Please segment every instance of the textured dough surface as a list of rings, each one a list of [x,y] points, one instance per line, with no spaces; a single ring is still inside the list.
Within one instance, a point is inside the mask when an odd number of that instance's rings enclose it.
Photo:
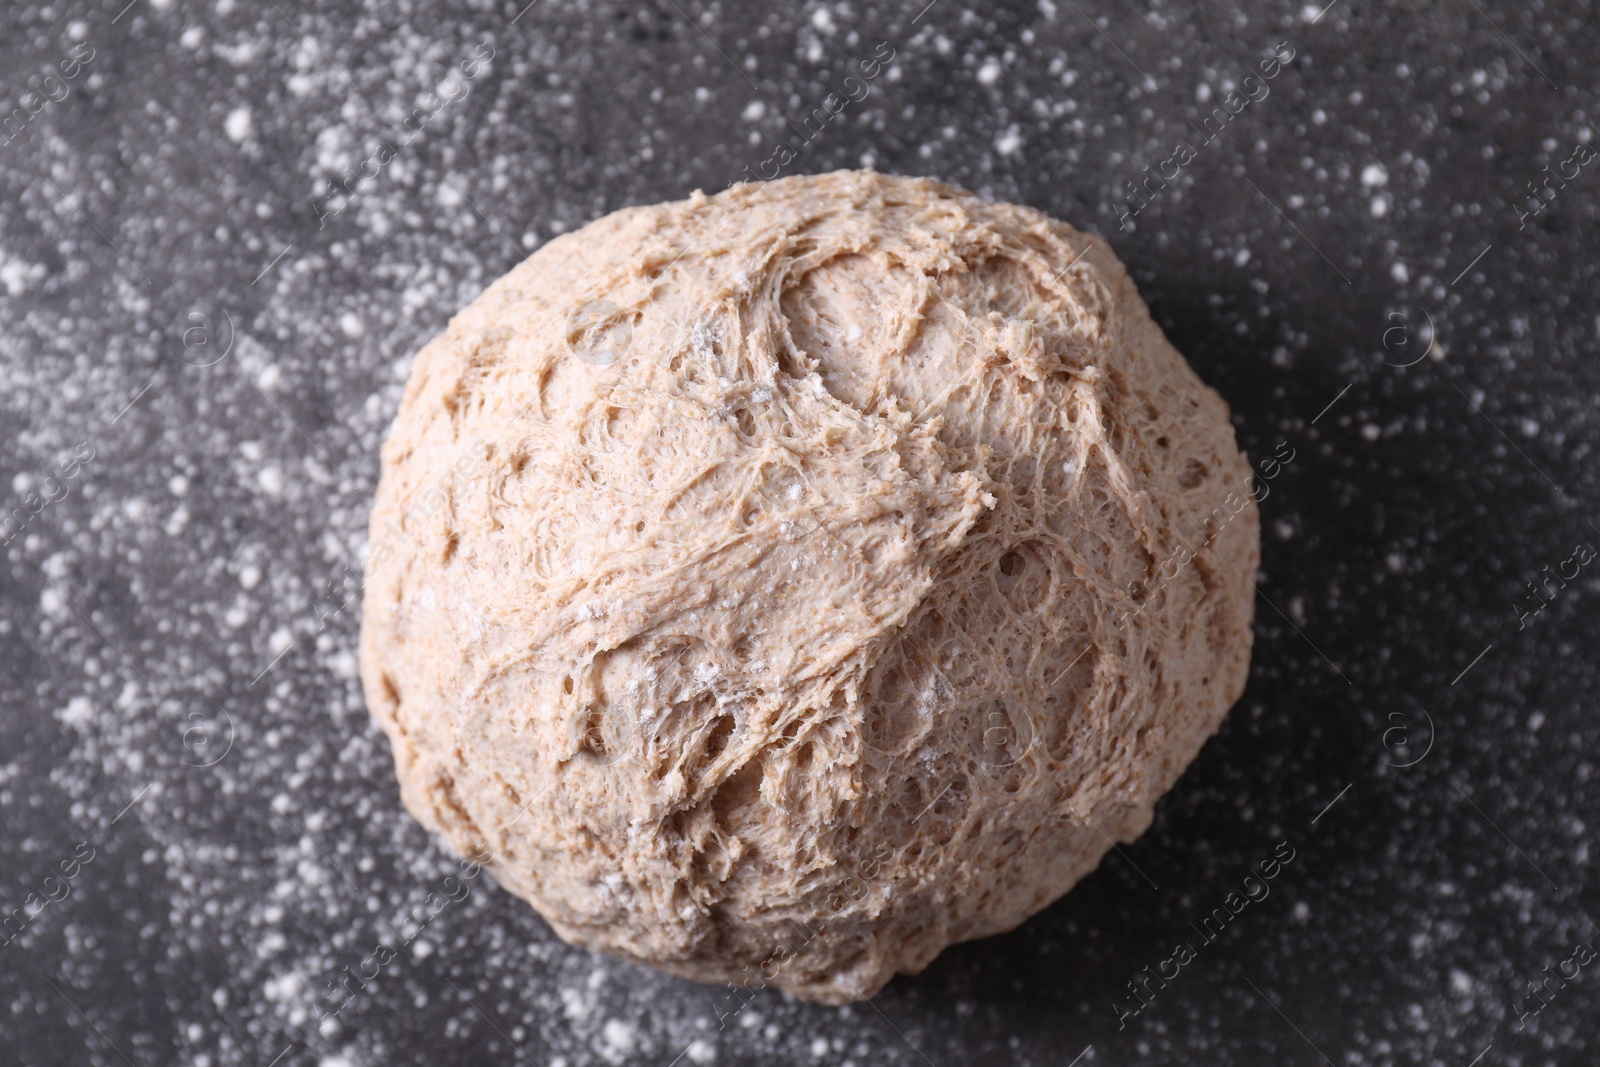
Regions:
[[[1248,669],[1259,521],[1225,406],[1167,342],[1107,244],[1028,208],[992,203],[930,181],[843,172],[735,187],[718,196],[619,211],[551,242],[490,287],[419,354],[382,459],[364,606],[360,669],[370,707],[390,737],[405,803],[419,820],[535,906],[563,939],[700,980],[775,985],[804,998],[837,1004],[873,994],[897,972],[916,973],[949,944],[1010,929],[1067,891],[1118,841],[1131,841],[1243,689]]]

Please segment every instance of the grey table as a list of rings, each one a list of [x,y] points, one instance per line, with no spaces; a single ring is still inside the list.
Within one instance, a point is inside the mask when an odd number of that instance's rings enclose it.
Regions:
[[[0,605],[0,1062],[43,1065],[714,1064],[1592,1064],[1600,1044],[1595,868],[1597,563],[1597,391],[1598,17],[1591,3],[1111,3],[1101,0],[743,5],[725,2],[368,4],[337,0],[58,0],[0,12],[0,467],[5,529]],[[1230,402],[1251,456],[1292,454],[1266,500],[1254,671],[1246,695],[1136,843],[1121,849],[1072,894],[1011,934],[957,947],[864,1005],[827,1010],[764,992],[733,1016],[726,993],[567,949],[526,906],[483,879],[428,917],[454,864],[400,809],[385,741],[366,716],[354,671],[358,567],[378,450],[413,352],[486,284],[551,237],[617,208],[720,189],[745,176],[863,166],[941,178],[1042,209],[1112,240],[1174,342]],[[1287,849],[1294,858],[1218,935],[1202,925],[1256,862]],[[368,964],[389,923],[410,913],[427,926],[395,959]],[[316,1016],[327,982],[374,969],[336,1017]],[[844,81],[874,56],[889,57],[869,82]]]

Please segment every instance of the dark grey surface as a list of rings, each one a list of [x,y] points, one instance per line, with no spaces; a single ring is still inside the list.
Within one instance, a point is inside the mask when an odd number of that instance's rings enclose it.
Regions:
[[[1296,5],[1051,3],[755,6],[693,2],[422,5],[291,0],[73,0],[0,12],[0,91],[42,106],[0,142],[0,490],[28,521],[5,546],[0,646],[0,913],[56,895],[0,953],[0,1063],[338,1066],[487,1063],[1308,1064],[1593,1064],[1600,1046],[1600,962],[1585,968],[1520,1029],[1511,1004],[1596,930],[1595,654],[1600,569],[1591,563],[1534,616],[1526,584],[1599,539],[1596,500],[1598,162],[1587,165],[1519,230],[1518,197],[1595,133],[1597,14],[1589,3],[1339,1],[1323,15]],[[761,160],[883,40],[896,59],[785,171],[857,166],[940,177],[1108,235],[1174,342],[1234,406],[1241,444],[1257,459],[1286,443],[1295,455],[1266,498],[1255,660],[1249,691],[1138,841],[1018,932],[949,950],[920,977],[898,979],[870,1005],[825,1010],[764,992],[719,1030],[729,995],[565,948],[522,903],[480,879],[321,1030],[316,996],[341,967],[355,968],[455,867],[399,807],[386,744],[366,716],[353,670],[358,570],[378,451],[412,352],[483,286],[548,237],[620,207],[721,189]],[[1281,41],[1297,56],[1136,220],[1118,231],[1122,182],[1156,163]],[[487,41],[496,57],[322,228],[326,187]],[[1283,841],[1296,857],[1211,945],[1190,928]],[[1182,939],[1199,954],[1122,1030],[1113,1006]],[[94,51],[75,79],[44,83],[78,44]]]

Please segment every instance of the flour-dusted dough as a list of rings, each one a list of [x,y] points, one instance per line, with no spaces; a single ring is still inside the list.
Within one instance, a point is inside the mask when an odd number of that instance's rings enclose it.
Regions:
[[[830,1004],[872,995],[897,972],[918,972],[948,944],[1011,929],[1091,872],[1113,841],[1131,841],[1244,687],[1259,533],[1248,465],[1235,445],[1226,407],[1166,341],[1107,244],[1027,208],[993,203],[930,181],[844,172],[738,186],[717,196],[620,211],[550,243],[494,284],[419,354],[381,462],[360,663],[369,705],[389,735],[408,809],[537,908],[562,938],[700,980],[773,985]]]

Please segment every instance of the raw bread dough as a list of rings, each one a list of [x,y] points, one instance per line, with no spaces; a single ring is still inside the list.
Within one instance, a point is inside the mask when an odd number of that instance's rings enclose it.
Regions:
[[[1258,527],[1249,465],[1236,447],[1226,407],[1166,341],[1107,244],[1025,207],[991,203],[932,181],[840,172],[735,187],[717,196],[619,211],[548,244],[489,288],[418,355],[382,460],[364,610],[360,669],[370,707],[390,736],[405,803],[420,821],[534,905],[563,939],[700,980],[772,985],[829,1004],[872,995],[897,972],[916,973],[951,943],[1012,929],[1091,872],[1113,841],[1130,841],[1243,689],[1248,667]]]

